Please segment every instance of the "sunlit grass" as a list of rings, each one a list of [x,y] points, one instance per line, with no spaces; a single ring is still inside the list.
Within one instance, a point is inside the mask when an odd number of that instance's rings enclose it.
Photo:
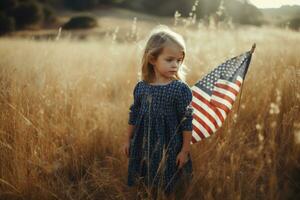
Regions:
[[[132,90],[138,78],[142,39],[152,26],[142,30],[138,26],[129,28],[129,32],[139,31],[138,41],[118,43],[118,38],[125,36],[117,32],[100,40],[75,41],[62,38],[56,41],[40,41],[4,38],[0,40],[0,96],[0,197],[5,199],[12,198],[37,199],[128,199],[136,194],[126,188],[127,168],[127,159],[120,151],[126,132],[129,106],[132,101]],[[300,86],[299,82],[300,58],[300,35],[294,32],[269,28],[260,29],[248,27],[235,30],[198,28],[192,29],[177,26],[173,28],[183,35],[187,43],[187,51],[186,64],[190,70],[187,76],[187,82],[191,85],[217,65],[231,57],[250,50],[252,43],[257,42],[257,48],[243,86],[243,90],[225,124],[213,137],[192,146],[192,156],[194,171],[194,177],[192,186],[185,199],[284,199],[295,196],[298,182],[295,171],[299,166],[299,156],[295,142],[299,136],[299,120]]]

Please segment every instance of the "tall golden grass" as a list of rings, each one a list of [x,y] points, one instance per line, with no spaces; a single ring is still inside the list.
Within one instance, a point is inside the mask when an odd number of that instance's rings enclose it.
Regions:
[[[120,150],[127,130],[128,108],[132,101],[132,90],[138,78],[140,56],[142,43],[137,42],[121,43],[111,39],[79,41],[63,39],[55,41],[36,41],[27,39],[3,38],[0,41],[0,156],[0,199],[132,199],[136,194],[127,188],[127,159]],[[271,28],[242,28],[235,30],[210,29],[200,28],[192,30],[180,27],[173,28],[183,35],[186,40],[188,50],[185,64],[191,69],[187,75],[187,83],[191,85],[214,67],[227,59],[250,49],[253,42],[257,42],[257,48],[252,58],[251,65],[245,80],[242,92],[223,126],[216,134],[205,140],[192,146],[192,157],[194,172],[193,182],[184,199],[293,199],[299,197],[300,177],[299,173],[300,165],[299,147],[295,140],[300,128],[299,108],[300,102],[300,83],[299,79],[300,61],[300,37],[299,33]],[[149,26],[144,33],[153,27]]]

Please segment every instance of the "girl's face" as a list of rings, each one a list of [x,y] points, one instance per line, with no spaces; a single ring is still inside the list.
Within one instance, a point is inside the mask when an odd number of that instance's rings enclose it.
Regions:
[[[165,80],[169,80],[173,78],[177,73],[181,64],[182,64],[184,56],[183,51],[178,45],[172,44],[168,44],[168,45],[164,47],[162,51],[159,55],[155,61],[151,62],[151,63],[154,67],[155,74],[156,78],[161,78]]]

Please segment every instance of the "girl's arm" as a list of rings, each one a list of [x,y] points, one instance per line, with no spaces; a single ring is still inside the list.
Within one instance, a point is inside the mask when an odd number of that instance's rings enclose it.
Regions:
[[[190,144],[192,136],[192,131],[183,131],[183,144],[181,150],[182,152],[189,153],[190,151],[190,146],[191,146]]]
[[[126,135],[123,147],[123,151],[128,158],[129,158],[129,153],[130,143],[130,139],[132,138],[135,127],[134,125],[129,124],[128,129],[128,134]]]
[[[133,137],[135,126],[130,124],[128,126],[128,133],[125,139],[126,142],[130,142],[131,138]]]
[[[190,143],[192,139],[192,128],[193,130],[192,122],[193,116],[192,118],[193,112],[193,108],[191,105],[192,97],[192,92],[188,85],[184,83],[180,89],[179,95],[177,95],[176,103],[177,115],[178,115],[180,120],[184,120],[180,122],[180,130],[182,131],[183,141],[181,151],[188,152],[190,151]]]
[[[138,82],[135,87],[133,93],[134,101],[130,108],[128,123],[127,134],[126,134],[124,143],[125,143],[123,148],[125,153],[128,158],[130,153],[130,151],[129,153],[130,145],[130,141],[133,136],[135,128],[136,123],[138,116],[140,105],[140,101],[137,89],[140,82]]]
[[[183,144],[181,150],[177,156],[176,160],[176,164],[180,170],[181,167],[182,168],[187,161],[188,159],[188,155],[190,152],[190,143],[192,135],[192,131],[184,130],[183,133]]]
[[[178,168],[182,168],[185,163],[187,162],[189,153],[190,153],[190,144],[192,137],[192,128],[193,130],[192,123],[192,119],[193,109],[191,105],[192,97],[192,92],[188,85],[184,84],[180,91],[178,96],[177,97],[176,104],[177,114],[182,121],[180,123],[180,129],[182,132],[183,140],[181,149],[176,159],[176,165],[178,165]]]
[[[125,141],[130,141],[130,140],[133,136],[136,123],[139,113],[140,105],[140,99],[138,93],[138,87],[140,82],[138,82],[135,87],[133,93],[134,101],[132,105],[131,105],[129,110],[130,110],[129,114],[128,125],[128,129]]]

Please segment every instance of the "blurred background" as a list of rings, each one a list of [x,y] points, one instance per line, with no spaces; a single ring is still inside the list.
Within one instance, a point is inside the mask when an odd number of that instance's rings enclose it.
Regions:
[[[201,25],[208,26],[213,23],[217,26],[222,24],[239,26],[242,25],[251,25],[260,27],[266,25],[295,30],[299,30],[300,24],[300,1],[285,1],[229,0],[162,0],[164,1],[154,0],[150,1],[146,0],[1,0],[0,5],[0,35],[8,34],[12,35],[25,36],[29,33],[22,30],[36,31],[29,34],[32,35],[50,37],[53,30],[61,27],[66,30],[83,29],[93,29],[90,33],[100,37],[112,31],[117,25],[121,30],[126,24],[126,19],[131,20],[146,21],[149,23],[156,23],[174,24],[174,15],[177,20],[181,18],[190,19],[190,25],[196,27]],[[40,31],[47,29],[48,33]]]

